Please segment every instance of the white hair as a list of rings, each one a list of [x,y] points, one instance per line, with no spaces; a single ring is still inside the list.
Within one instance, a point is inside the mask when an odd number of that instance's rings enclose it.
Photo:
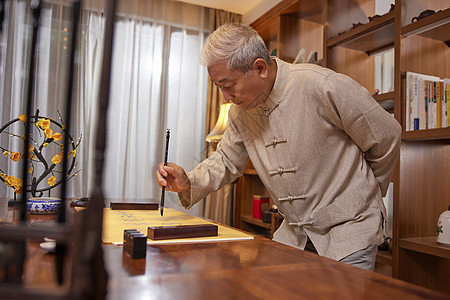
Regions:
[[[268,64],[272,63],[267,49],[262,39],[256,31],[251,27],[247,25],[239,23],[228,23],[221,26],[211,34],[209,35],[205,44],[200,54],[200,62],[204,65],[209,66],[220,61],[226,61],[229,69],[242,71],[245,73],[251,70],[253,62],[258,58],[264,59]]]

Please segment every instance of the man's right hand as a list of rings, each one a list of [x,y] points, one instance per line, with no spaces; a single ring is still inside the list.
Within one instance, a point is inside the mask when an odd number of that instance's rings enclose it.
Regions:
[[[183,168],[173,163],[167,163],[166,167],[163,163],[158,165],[158,169],[155,173],[156,179],[160,187],[165,186],[166,191],[170,191],[178,193],[185,191],[190,189],[190,181]]]

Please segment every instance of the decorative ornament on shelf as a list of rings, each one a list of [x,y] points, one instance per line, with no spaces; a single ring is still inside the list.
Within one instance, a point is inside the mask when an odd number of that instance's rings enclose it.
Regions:
[[[450,206],[449,204],[448,210],[444,211],[440,216],[438,220],[437,229],[437,242],[443,244],[450,245]]]
[[[303,48],[301,48],[298,52],[295,59],[294,58],[293,64],[304,63],[305,61],[306,50]]]
[[[81,141],[81,136],[75,141],[70,134],[66,131],[66,127],[58,111],[60,122],[55,121],[49,118],[39,115],[39,110],[32,116],[30,121],[32,125],[30,129],[30,144],[28,145],[29,157],[27,169],[31,177],[30,184],[25,188],[26,192],[30,192],[33,197],[42,197],[45,190],[50,195],[50,190],[60,184],[63,179],[62,168],[57,168],[62,163],[64,155],[67,155],[68,165],[67,172],[65,175],[68,180],[77,175],[80,170],[74,171],[74,168],[77,166],[76,157],[77,148]],[[19,117],[12,120],[3,125],[0,129],[0,136],[6,134],[12,139],[20,139],[25,142],[25,126],[27,119],[26,115],[20,115]],[[24,148],[22,143],[12,143],[9,138],[7,144],[0,146],[3,159],[9,159],[14,162],[18,162],[25,157],[22,152]],[[0,180],[4,182],[7,186],[14,189],[14,198],[24,190],[22,179],[11,174],[5,171],[0,168]],[[66,133],[68,138],[69,151],[64,152],[64,140]]]

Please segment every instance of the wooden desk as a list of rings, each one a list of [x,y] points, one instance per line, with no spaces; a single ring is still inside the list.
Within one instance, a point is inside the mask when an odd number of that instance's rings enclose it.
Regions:
[[[255,240],[234,242],[148,246],[146,259],[132,260],[122,253],[121,248],[113,246],[105,247],[105,261],[109,274],[108,299],[142,299],[146,297],[157,299],[402,299],[450,299],[450,297],[379,274],[362,270],[277,243],[261,237],[255,237]]]
[[[398,299],[402,300],[427,299],[450,299],[445,295],[373,272],[366,271],[287,246],[256,236],[254,240],[226,242],[213,242],[197,244],[180,244],[148,246],[146,259],[130,259],[122,250],[122,246],[104,245],[104,258],[109,276],[107,299],[285,299]],[[39,241],[29,243],[29,253],[24,277],[27,284],[34,284],[54,286],[52,255],[39,248]]]

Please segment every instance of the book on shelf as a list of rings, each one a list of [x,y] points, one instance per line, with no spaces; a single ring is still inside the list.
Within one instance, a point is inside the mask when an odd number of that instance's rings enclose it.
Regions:
[[[438,77],[434,76],[411,72],[407,72],[405,83],[405,131],[450,127],[450,79],[446,78],[442,79]]]
[[[450,80],[449,78],[445,78],[444,80],[443,91],[444,92],[442,92],[445,98],[444,107],[444,111],[446,111],[445,117],[443,121],[442,120],[443,125],[444,123],[447,124],[447,127],[450,127]]]

